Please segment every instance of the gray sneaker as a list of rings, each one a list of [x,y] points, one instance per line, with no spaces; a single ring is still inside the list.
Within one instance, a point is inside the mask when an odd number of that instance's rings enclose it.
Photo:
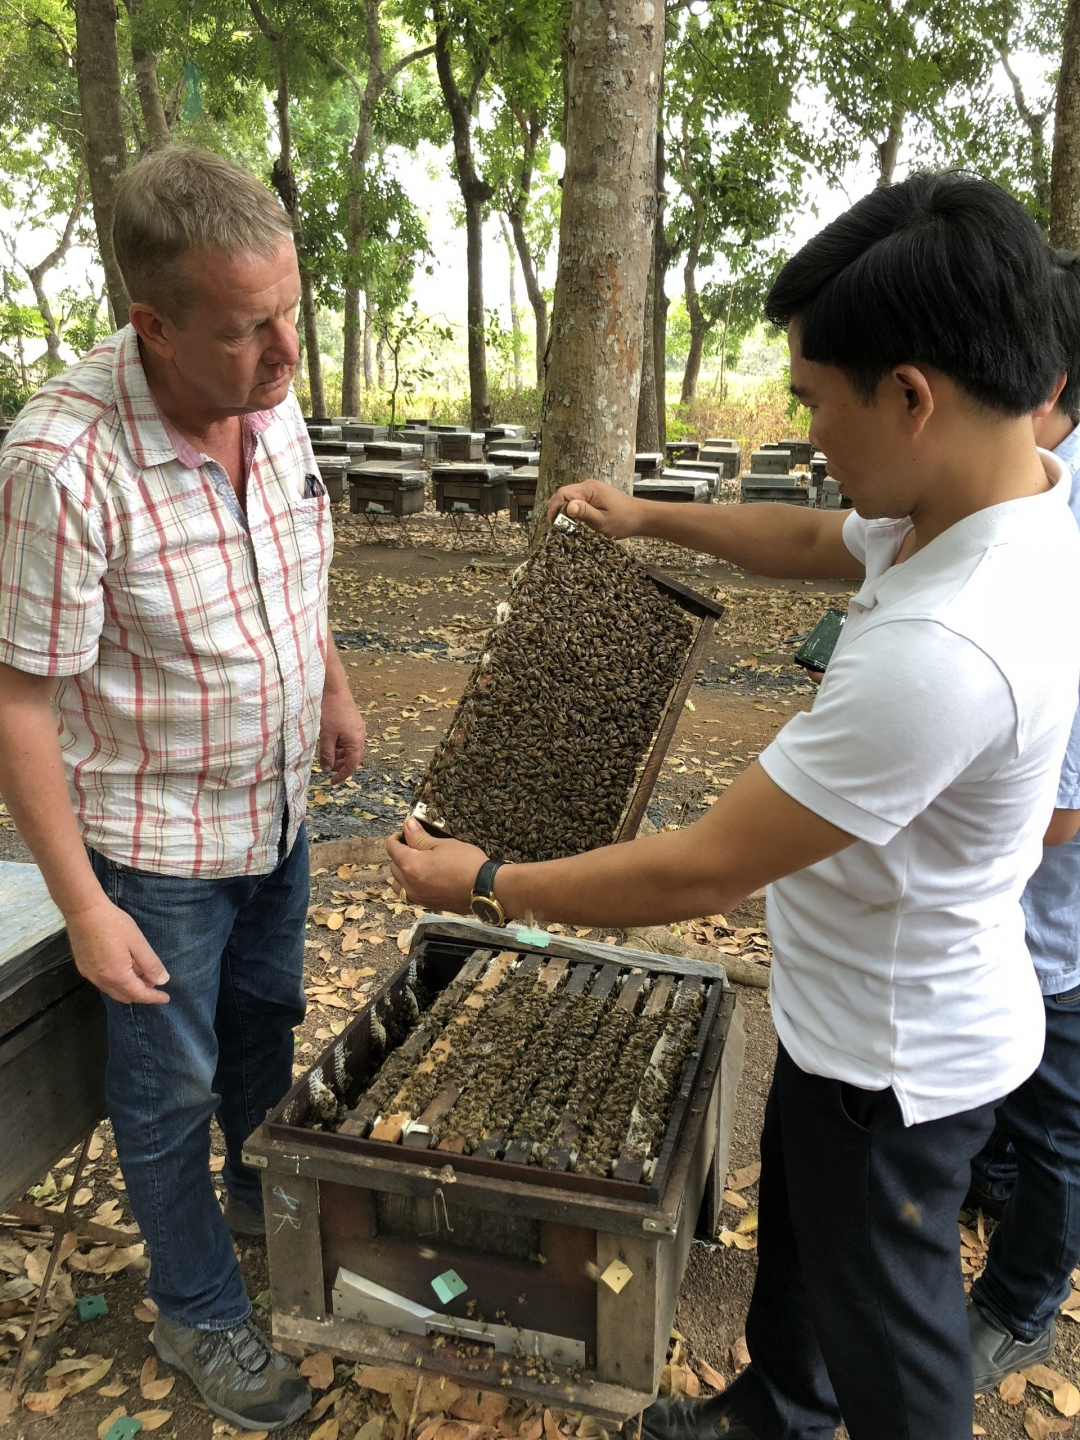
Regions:
[[[263,1214],[228,1194],[223,1209],[224,1218],[232,1234],[244,1237],[265,1237],[265,1220]]]
[[[1054,1324],[1044,1334],[1029,1342],[1019,1340],[992,1315],[975,1302],[971,1302],[968,1308],[968,1320],[975,1392],[979,1393],[995,1386],[1008,1375],[1046,1359],[1054,1349],[1056,1333]]]
[[[255,1430],[275,1430],[296,1421],[311,1406],[311,1391],[294,1366],[272,1347],[250,1320],[226,1331],[208,1331],[183,1327],[158,1314],[151,1339],[161,1360],[188,1375],[209,1409],[235,1426]]]

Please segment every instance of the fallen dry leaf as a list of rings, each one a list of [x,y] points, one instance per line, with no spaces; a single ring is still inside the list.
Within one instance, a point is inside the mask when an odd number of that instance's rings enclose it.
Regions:
[[[340,1387],[329,1391],[320,1398],[309,1410],[302,1419],[309,1423],[314,1423],[322,1419],[329,1409],[334,1406],[344,1393],[344,1388]]]
[[[80,1207],[88,1203],[93,1197],[93,1190],[89,1187],[82,1187],[76,1193],[73,1199],[73,1206]]]
[[[736,1373],[739,1373],[752,1363],[750,1357],[746,1343],[745,1336],[741,1336],[730,1348],[732,1358]]]
[[[998,1393],[1003,1402],[1009,1405],[1020,1405],[1026,1392],[1027,1382],[1023,1375],[1018,1372],[1014,1372],[1003,1379],[998,1386]]]
[[[1071,1422],[1064,1419],[1047,1416],[1032,1406],[1025,1411],[1024,1428],[1030,1440],[1045,1440],[1052,1434],[1067,1432],[1071,1427]]]
[[[986,1435],[987,1433],[977,1422],[973,1422],[972,1434],[975,1436]]]
[[[66,1389],[58,1389],[41,1392],[28,1392],[23,1397],[23,1406],[34,1414],[51,1414],[58,1408],[68,1393]]]
[[[125,1393],[130,1387],[128,1383],[117,1377],[106,1386],[99,1387],[96,1393],[101,1396],[108,1398],[116,1398]]]
[[[732,1175],[728,1176],[726,1188],[733,1191],[740,1191],[756,1183],[760,1176],[761,1165],[759,1161],[741,1168]]]
[[[1066,1377],[1046,1365],[1038,1364],[1024,1368],[1020,1373],[1032,1384],[1051,1392],[1057,1387],[1068,1383]]]
[[[319,1352],[305,1358],[299,1367],[300,1374],[308,1379],[314,1389],[325,1390],[333,1384],[334,1376],[334,1367],[332,1357],[324,1352]]]
[[[325,922],[327,928],[333,931],[341,929],[344,923],[344,919],[342,914],[338,912],[333,912],[328,917]],[[328,1424],[337,1422],[327,1422]]]
[[[1052,1393],[1052,1400],[1055,1408],[1062,1415],[1071,1417],[1080,1412],[1080,1392],[1075,1385],[1067,1381],[1063,1385],[1056,1387]]]
[[[757,1230],[758,1226],[758,1212],[756,1209],[748,1212],[748,1214],[741,1219],[736,1227],[736,1234],[747,1234]]]
[[[154,1323],[158,1312],[157,1304],[147,1297],[133,1307],[133,1314],[135,1318],[143,1323]]]
[[[726,1189],[723,1193],[723,1199],[726,1203],[731,1205],[736,1208],[745,1210],[748,1206],[748,1202],[737,1192]]]
[[[390,1395],[396,1382],[406,1375],[415,1382],[416,1377],[403,1370],[388,1367],[368,1366],[357,1366],[352,1378],[359,1387],[374,1390],[383,1394]]]
[[[494,1426],[501,1415],[506,1411],[509,1402],[506,1396],[493,1392],[476,1389],[468,1389],[460,1393],[447,1407],[451,1416],[458,1419],[487,1426]]]
[[[101,1360],[90,1369],[76,1376],[65,1388],[65,1393],[71,1395],[94,1386],[104,1379],[114,1364],[113,1358]]]
[[[122,1406],[118,1406],[98,1425],[97,1430],[98,1440],[104,1440],[104,1436],[117,1420],[126,1416],[126,1409]]]
[[[521,1423],[518,1429],[518,1440],[538,1440],[544,1429],[542,1414],[536,1414]]]
[[[702,1380],[718,1393],[723,1393],[726,1389],[727,1382],[724,1376],[705,1361],[698,1361],[698,1367]]]
[[[310,1435],[309,1440],[338,1440],[340,1425],[336,1417],[327,1420]]]
[[[5,1425],[16,1407],[17,1399],[12,1389],[0,1390],[0,1427]]]
[[[103,1140],[100,1132],[95,1132],[90,1141],[87,1153],[87,1157],[89,1161],[94,1161],[99,1160],[103,1152]]]
[[[144,1430],[151,1431],[155,1430],[166,1424],[172,1417],[173,1411],[154,1409],[136,1412],[133,1418],[140,1420]]]
[[[460,1387],[447,1377],[425,1377],[422,1381],[421,1392],[417,1408],[417,1414],[428,1414],[440,1410],[446,1410],[460,1398],[462,1392]]]

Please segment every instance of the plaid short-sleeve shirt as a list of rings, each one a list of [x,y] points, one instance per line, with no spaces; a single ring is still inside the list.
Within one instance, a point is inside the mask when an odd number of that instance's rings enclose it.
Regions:
[[[276,866],[286,809],[290,847],[304,815],[306,788],[318,735],[326,649],[326,575],[333,546],[330,512],[297,403],[291,394],[278,408],[244,417],[248,478],[245,515],[222,466],[198,452],[168,425],[149,389],[134,330],[128,326],[37,392],[20,414],[0,455],[0,661],[23,671],[59,678],[54,701],[72,799],[86,844],[113,860],[156,873],[207,879],[269,872]]]

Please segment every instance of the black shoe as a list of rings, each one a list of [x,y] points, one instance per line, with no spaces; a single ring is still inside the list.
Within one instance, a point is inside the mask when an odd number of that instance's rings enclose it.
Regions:
[[[680,1399],[660,1398],[644,1411],[642,1419],[642,1440],[720,1440],[759,1440],[756,1435],[731,1409],[726,1395],[707,1398]]]
[[[969,1305],[968,1319],[973,1368],[974,1392],[980,1393],[993,1387],[1008,1375],[1046,1359],[1053,1350],[1056,1336],[1054,1324],[1044,1334],[1029,1342],[1019,1340],[992,1315],[974,1301]]]
[[[963,1209],[970,1210],[981,1210],[986,1217],[999,1221],[1002,1219],[1007,1201],[1006,1199],[999,1199],[980,1188],[976,1183],[972,1182],[963,1203]]]

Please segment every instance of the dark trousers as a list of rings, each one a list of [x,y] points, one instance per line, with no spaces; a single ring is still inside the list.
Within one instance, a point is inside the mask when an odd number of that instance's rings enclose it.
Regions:
[[[970,1440],[973,1412],[972,1374],[958,1246],[957,1215],[969,1182],[970,1159],[983,1145],[993,1126],[993,1105],[905,1128],[893,1091],[870,1092],[801,1071],[780,1046],[761,1139],[758,1271],[745,1332],[752,1363],[727,1392],[734,1410],[761,1440],[830,1440],[842,1418],[853,1440]]]
[[[987,1267],[972,1289],[973,1297],[1021,1340],[1033,1340],[1050,1328],[1059,1305],[1070,1292],[1069,1275],[1080,1259],[1080,988],[1063,995],[1045,997],[1046,1039],[1043,1058],[1036,1072],[997,1107],[994,1135],[972,1165],[972,1181],[995,1198],[1009,1201],[1003,1218],[991,1237]]]
[[[120,1004],[106,998],[109,1048],[105,1096],[133,1213],[150,1248],[152,1266],[146,1290],[166,1317],[186,1326],[210,1330],[230,1329],[250,1314],[250,1304],[209,1171],[211,1118],[216,1115],[228,1148],[223,1177],[231,1195],[261,1212],[260,1174],[241,1163],[242,1144],[291,1085],[294,1028],[304,1017],[303,956],[309,881],[308,849],[303,826],[290,854],[268,875],[209,880],[164,876],[137,871],[91,852],[91,864],[108,897],[134,919],[170,974],[165,1005]]]

